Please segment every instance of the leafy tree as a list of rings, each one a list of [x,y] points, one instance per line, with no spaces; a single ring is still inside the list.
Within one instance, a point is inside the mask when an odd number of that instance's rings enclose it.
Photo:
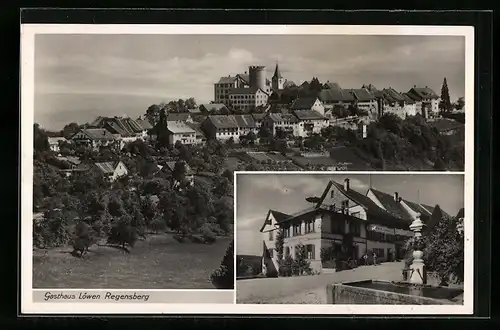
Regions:
[[[132,219],[129,215],[124,215],[113,222],[111,229],[108,236],[108,243],[121,245],[119,246],[126,250],[126,245],[133,247],[137,239],[137,230],[132,225]]]
[[[50,150],[50,146],[49,144],[47,135],[45,131],[40,128],[39,124],[34,123],[34,149],[35,153],[37,153],[46,152]]]
[[[295,255],[293,269],[294,267],[294,272],[297,276],[298,275],[310,274],[312,270],[310,267],[310,263],[307,259],[306,250],[304,245],[300,243],[300,244],[296,245],[295,248]]]
[[[145,118],[154,126],[158,124],[160,117],[160,113],[162,109],[163,111],[162,105],[152,104],[154,105],[149,106],[145,114]]]
[[[234,241],[233,239],[227,249],[222,261],[220,267],[213,272],[210,276],[210,280],[217,288],[222,289],[234,289]]]
[[[443,112],[447,112],[451,111],[452,106],[451,105],[450,96],[446,78],[445,76],[443,83],[441,91],[441,99],[439,105],[440,110]]]
[[[426,246],[424,249],[424,261],[429,271],[436,271],[444,283],[447,283],[450,275],[455,276],[459,281],[463,282],[464,278],[464,240],[463,231],[460,230],[463,220],[457,217],[451,217],[443,215],[440,221],[435,225],[427,236],[424,236]]]
[[[81,126],[74,122],[73,122],[64,126],[63,130],[61,131],[61,135],[67,139],[68,139],[78,132],[81,128]]]
[[[228,195],[232,193],[232,186],[230,180],[225,177],[221,176],[219,177],[215,177],[214,180],[214,186],[212,190],[213,194],[217,196],[222,197]]]
[[[456,109],[458,110],[462,110],[464,108],[465,104],[465,102],[464,97],[459,97],[455,104]]]

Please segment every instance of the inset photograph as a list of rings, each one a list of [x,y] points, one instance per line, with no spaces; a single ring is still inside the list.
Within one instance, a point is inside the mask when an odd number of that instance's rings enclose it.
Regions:
[[[237,304],[365,304],[424,305],[463,304],[464,282],[464,176],[460,174],[395,174],[279,173],[236,172],[236,240]]]

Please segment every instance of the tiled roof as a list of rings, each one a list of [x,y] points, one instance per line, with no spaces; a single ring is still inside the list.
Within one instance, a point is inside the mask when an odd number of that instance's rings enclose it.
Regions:
[[[234,116],[239,127],[244,128],[255,128],[256,126],[255,120],[254,119],[252,115],[234,115]]]
[[[199,123],[192,123],[188,122],[185,124],[195,131],[196,135],[199,135],[204,136],[204,134],[201,128],[201,124]]]
[[[269,113],[267,117],[268,117],[274,122],[290,122],[295,123],[299,121],[297,117],[296,116],[292,114],[274,113]]]
[[[235,76],[230,76],[228,77],[221,77],[218,82],[218,84],[230,84],[234,83],[234,82],[236,78]]]
[[[112,162],[103,162],[99,163],[95,163],[94,165],[101,171],[105,174],[112,174],[114,171],[116,167],[116,165]]]
[[[171,121],[169,122],[167,122],[167,128],[170,132],[175,134],[190,133],[195,133],[195,130],[186,124],[184,123],[173,122]]]
[[[322,120],[327,118],[325,117],[318,112],[317,111],[309,110],[295,110],[294,113],[300,121],[301,120]]]
[[[298,110],[310,110],[314,104],[316,102],[317,98],[311,97],[300,97],[302,98],[297,98],[293,103],[291,107],[291,109]]]
[[[403,199],[403,200],[413,211],[421,213],[423,215],[428,215],[428,216],[432,215],[432,210],[435,208],[431,208],[431,210],[428,209],[417,203],[412,202]]]
[[[115,140],[115,138],[112,133],[107,130],[108,129],[96,128],[90,128],[88,129],[81,129],[81,131],[91,139],[94,140]]]
[[[321,101],[326,102],[330,101],[331,102],[336,102],[340,101],[347,102],[354,101],[354,99],[353,95],[346,90],[343,90],[339,88],[338,89],[334,88],[330,88],[328,89],[324,89],[319,93],[319,97]]]
[[[266,113],[253,113],[252,115],[255,121],[259,121],[264,119],[264,117],[268,114]]]
[[[142,128],[145,130],[148,130],[153,128],[153,127],[149,121],[145,119],[137,119],[136,121],[140,126]]]
[[[413,220],[412,218],[400,203],[394,200],[394,196],[374,189],[372,188],[371,190],[386,210],[388,212],[394,216],[400,219],[411,221]]]
[[[405,101],[405,98],[398,92],[392,88],[387,88],[389,89],[383,89],[382,92],[382,97],[388,101],[389,102],[401,102]]]
[[[370,101],[375,99],[375,98],[374,94],[367,89],[366,88],[362,88],[360,89],[351,89],[349,90],[352,95],[359,101]]]
[[[439,97],[433,90],[427,87],[422,88],[416,87],[414,87],[409,90],[408,94],[412,96],[412,98],[413,98],[418,101],[424,99],[430,99],[428,98],[434,99],[438,99]]]
[[[144,129],[137,121],[132,119],[128,117],[106,117],[98,116],[90,125],[91,127],[102,128],[109,127],[113,131],[123,136],[129,136],[140,132]]]
[[[248,84],[249,82],[249,75],[247,74],[238,74],[238,76]]]
[[[215,128],[238,128],[238,123],[235,118],[234,115],[212,115],[208,116],[208,118]]]
[[[55,157],[58,159],[62,161],[65,161],[71,164],[75,165],[79,165],[81,162],[79,158],[78,157],[70,156],[62,157],[62,156],[60,157]]]
[[[404,99],[406,104],[415,104],[415,100],[413,100],[407,93],[403,93],[400,95],[402,95]]]
[[[282,222],[288,218],[290,217],[290,215],[280,212],[270,209],[260,230],[262,232],[264,229],[266,225],[270,225],[271,223],[269,219],[269,215],[272,214],[277,222],[278,223]]]
[[[189,119],[190,115],[190,113],[188,112],[185,112],[181,113],[168,113],[166,117],[166,120],[169,121],[185,121]]]
[[[348,198],[352,200],[366,209],[367,213],[371,214],[380,218],[388,218],[393,220],[396,219],[400,219],[382,209],[374,202],[368,197],[354,190],[350,189],[346,191],[343,185],[338,183],[334,181],[330,181],[332,185],[336,187]],[[321,202],[317,204],[319,207],[326,196],[325,194],[328,192],[329,188],[326,188],[325,192],[321,198]]]

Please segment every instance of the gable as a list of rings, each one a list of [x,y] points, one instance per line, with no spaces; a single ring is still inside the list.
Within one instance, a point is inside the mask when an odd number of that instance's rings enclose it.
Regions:
[[[71,137],[71,139],[90,139],[90,137],[86,134],[84,134],[86,133],[82,130],[78,132]]]
[[[266,232],[270,231],[275,230],[278,228],[278,223],[283,219],[278,219],[275,217],[278,216],[286,216],[285,214],[278,212],[271,210],[269,210],[265,220],[260,230],[262,232]],[[274,212],[276,212],[276,216],[273,213]]]
[[[336,185],[331,185],[326,191],[326,195],[323,201],[323,203],[327,204],[328,205],[334,205],[338,209],[342,208],[343,204],[347,203],[347,207],[350,208],[356,206],[360,205],[359,204],[358,202],[350,198],[345,195],[341,188]]]

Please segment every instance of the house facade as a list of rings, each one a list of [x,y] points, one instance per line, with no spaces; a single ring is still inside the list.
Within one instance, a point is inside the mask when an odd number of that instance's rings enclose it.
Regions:
[[[263,247],[262,261],[263,265],[267,263],[266,268],[270,269],[277,266],[275,239],[279,229],[283,232],[284,240],[284,256],[291,255],[294,259],[299,243],[305,247],[307,258],[313,270],[322,271],[325,261],[321,259],[322,249],[332,249],[337,253],[347,250],[351,258],[358,262],[367,251],[373,251],[380,262],[404,258],[404,252],[403,247],[406,240],[415,235],[409,229],[411,222],[419,217],[424,223],[429,223],[434,213],[439,208],[408,201],[404,199],[396,193],[390,194],[371,189],[363,194],[352,189],[348,178],[342,183],[329,181],[318,202],[314,206],[293,214],[287,214],[273,210],[269,211],[260,231],[262,235]]]
[[[60,150],[60,144],[67,141],[64,137],[48,137],[49,146],[51,151],[55,152],[59,152]]]
[[[299,110],[299,111],[303,110],[314,111],[324,116],[325,112],[325,107],[319,98],[298,98],[292,103],[291,108],[291,110]]]
[[[116,134],[116,135],[113,134],[106,129],[102,128],[90,128],[86,129],[81,129],[69,139],[79,145],[83,145],[95,149],[95,150],[102,146],[115,146],[120,147],[120,136]]]
[[[94,171],[101,174],[112,182],[113,182],[119,178],[128,175],[128,170],[122,161],[117,162],[103,162],[95,163],[88,168],[89,170]]]
[[[318,97],[324,105],[340,105],[346,108],[354,104],[356,100],[349,90],[345,90],[341,88],[339,84],[327,82],[324,87],[320,92]]]
[[[295,110],[293,113],[298,119],[300,123],[302,123],[303,127],[304,135],[309,136],[313,134],[319,134],[323,128],[327,127],[330,123],[329,119],[318,112],[313,110]]]
[[[370,117],[375,118],[378,112],[378,104],[375,96],[369,89],[365,88],[358,89],[350,89],[349,91],[354,99],[354,105],[359,109],[367,112]]]
[[[172,121],[168,121],[167,124],[168,137],[169,145],[175,145],[178,141],[185,145],[191,145],[196,144],[196,131],[185,123],[181,122]]]
[[[416,112],[423,116],[426,118],[430,118],[437,117],[439,113],[439,103],[440,99],[438,95],[431,89],[426,86],[422,88],[415,85],[406,94],[415,101]]]
[[[282,132],[286,136],[305,136],[304,127],[304,122],[301,122],[296,116],[292,114],[278,113],[268,113],[265,117],[262,123],[262,126],[267,128],[271,132],[273,136],[277,136],[278,132]]]
[[[229,99],[229,103],[233,108],[238,109],[243,111],[253,109],[260,106],[264,106],[267,104],[269,95],[263,90],[259,88],[234,88],[230,90]]]
[[[223,141],[229,140],[231,138],[238,143],[240,135],[240,131],[238,123],[233,115],[210,115],[205,119],[201,125],[207,139],[215,139]]]

